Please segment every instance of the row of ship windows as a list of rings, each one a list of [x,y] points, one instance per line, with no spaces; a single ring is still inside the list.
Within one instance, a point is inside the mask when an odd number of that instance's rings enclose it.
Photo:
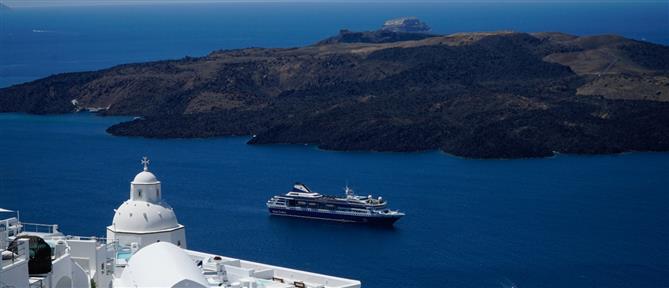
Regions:
[[[331,204],[319,205],[319,203],[315,203],[311,202],[307,204],[307,202],[301,201],[289,200],[287,206],[291,207],[295,207],[313,209],[325,209],[330,210],[347,211],[359,214],[367,215],[369,213],[368,209],[355,208],[339,206]],[[276,201],[276,204],[281,205],[285,205],[287,201],[283,200],[278,200],[280,201]]]
[[[312,208],[316,208],[335,209],[351,209],[348,207],[343,207],[332,204],[326,204],[314,203],[312,202],[308,203],[304,201],[289,201],[287,206],[307,207]]]

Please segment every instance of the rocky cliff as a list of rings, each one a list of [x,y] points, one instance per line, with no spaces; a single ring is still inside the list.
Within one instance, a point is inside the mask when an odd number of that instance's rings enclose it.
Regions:
[[[580,37],[558,33],[466,33],[443,36],[384,31],[381,38],[364,34],[331,38],[311,46],[287,49],[268,49],[256,48],[216,51],[204,57],[123,65],[99,71],[61,74],[0,90],[0,112],[68,113],[87,107],[105,107],[104,115],[141,115],[140,119],[112,126],[107,131],[115,135],[153,137],[208,137],[232,135],[254,135],[249,144],[310,143],[325,149],[342,150],[409,151],[436,149],[464,157],[493,158],[540,157],[556,153],[614,153],[626,151],[669,151],[669,47],[610,35]]]

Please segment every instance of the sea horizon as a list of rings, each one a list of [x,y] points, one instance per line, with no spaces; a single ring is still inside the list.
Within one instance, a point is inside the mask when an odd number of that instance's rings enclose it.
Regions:
[[[499,31],[534,32],[561,32],[581,36],[611,34],[664,45],[669,45],[669,8],[669,3],[657,2],[630,3],[626,2],[565,3],[542,2],[522,3],[511,2],[497,3],[480,2],[468,3],[382,3],[372,2],[360,4],[333,2],[318,3],[284,2],[216,2],[187,5],[180,3],[157,5],[130,5],[90,6],[18,8],[14,10],[0,12],[4,14],[0,21],[0,36],[6,40],[0,42],[0,87],[7,87],[59,73],[98,70],[123,64],[204,56],[215,50],[253,47],[282,48],[306,46],[336,34],[342,29],[365,31],[378,29],[384,20],[402,16],[416,16],[431,25],[432,33],[444,35],[463,32]],[[165,24],[159,20],[169,17],[175,21]],[[115,19],[126,19],[123,23],[109,24]],[[256,17],[264,17],[263,22],[255,22]],[[562,21],[568,16],[572,21]],[[356,17],[346,17],[350,13]]]

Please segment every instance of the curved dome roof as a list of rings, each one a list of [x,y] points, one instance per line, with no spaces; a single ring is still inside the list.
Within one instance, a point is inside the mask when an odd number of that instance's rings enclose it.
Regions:
[[[209,287],[208,283],[206,279],[190,257],[180,248],[173,244],[166,242],[158,242],[147,246],[141,249],[132,256],[129,261],[121,276],[122,287]]]
[[[161,202],[158,204],[153,204],[148,202],[142,201],[127,200],[117,209],[113,218],[113,222],[110,228],[117,232],[141,232],[139,233],[164,231],[182,227],[178,222],[175,214],[172,208],[166,202]]]
[[[156,176],[152,173],[148,171],[142,171],[136,175],[132,182],[132,184],[155,184],[159,183]]]

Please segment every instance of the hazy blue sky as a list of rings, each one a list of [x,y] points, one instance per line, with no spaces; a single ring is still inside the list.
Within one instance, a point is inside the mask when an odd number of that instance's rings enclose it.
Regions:
[[[472,0],[468,1],[460,0],[420,0],[416,1],[406,0],[0,0],[0,2],[8,6],[13,7],[58,6],[77,6],[100,5],[135,5],[158,4],[209,3],[232,2],[323,2],[346,3],[377,2],[381,3],[384,2],[474,2],[513,3],[526,3],[539,2],[544,3],[549,2],[562,3],[566,2],[570,3],[595,2],[600,2],[604,3],[609,2],[613,3],[626,2],[663,2],[668,1],[645,1],[623,0],[589,0],[585,1],[573,0]]]

